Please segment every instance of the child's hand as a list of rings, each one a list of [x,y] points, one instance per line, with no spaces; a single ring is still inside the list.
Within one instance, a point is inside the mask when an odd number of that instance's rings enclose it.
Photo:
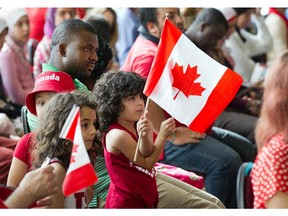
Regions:
[[[143,137],[143,138],[147,136],[153,135],[153,126],[152,122],[148,119],[148,112],[147,110],[137,123],[137,129],[139,136]]]
[[[166,120],[161,123],[160,133],[158,134],[160,134],[166,139],[168,139],[176,130],[176,126],[175,121],[173,117],[170,118]]]

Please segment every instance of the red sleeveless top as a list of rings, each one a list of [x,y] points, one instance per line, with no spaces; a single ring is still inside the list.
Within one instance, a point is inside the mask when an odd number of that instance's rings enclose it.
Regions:
[[[111,180],[106,201],[105,208],[156,208],[158,204],[158,194],[156,180],[156,172],[154,168],[152,170],[148,170],[136,165],[132,162],[123,154],[116,154],[108,152],[106,148],[106,133],[103,138],[103,144],[105,160],[109,176]],[[109,131],[115,129],[123,130],[129,133],[133,139],[137,142],[137,137],[132,133],[128,130],[122,126],[116,123],[109,127]]]

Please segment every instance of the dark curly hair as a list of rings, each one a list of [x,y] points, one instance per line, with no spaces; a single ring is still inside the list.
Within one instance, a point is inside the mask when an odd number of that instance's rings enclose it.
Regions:
[[[122,102],[126,97],[138,95],[140,93],[146,101],[146,97],[143,95],[143,91],[145,84],[146,80],[139,75],[134,72],[113,71],[111,70],[102,75],[100,79],[96,83],[92,93],[97,103],[97,111],[99,122],[100,131],[105,133],[108,129],[111,124],[115,122],[119,116],[120,112],[124,110]]]
[[[67,169],[69,165],[72,147],[72,141],[59,138],[59,135],[66,120],[74,104],[80,107],[90,107],[96,111],[96,102],[92,100],[91,96],[79,91],[76,91],[68,93],[61,93],[57,94],[50,100],[45,109],[46,111],[43,116],[40,126],[36,129],[35,134],[36,140],[35,147],[32,151],[33,164],[32,164],[34,169],[40,167],[48,155],[50,157],[56,158],[61,161]],[[54,156],[51,156],[52,151]],[[54,147],[55,151],[53,153]]]

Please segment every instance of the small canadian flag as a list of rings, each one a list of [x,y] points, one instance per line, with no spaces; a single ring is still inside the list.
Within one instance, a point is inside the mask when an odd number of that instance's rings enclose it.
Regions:
[[[170,21],[166,18],[163,29],[157,52],[152,65],[144,90],[144,94],[149,97],[156,103],[177,120],[183,124],[187,125],[191,130],[203,133],[216,119],[231,101],[237,92],[243,81],[239,75],[230,69],[220,64],[202,51],[193,43]]]
[[[98,178],[92,165],[89,158],[83,139],[81,131],[80,122],[80,111],[79,107],[74,105],[60,133],[59,137],[65,139],[70,139],[73,143],[72,151],[71,153],[70,164],[65,177],[62,187],[63,195],[68,196],[82,189],[92,185],[98,180]]]

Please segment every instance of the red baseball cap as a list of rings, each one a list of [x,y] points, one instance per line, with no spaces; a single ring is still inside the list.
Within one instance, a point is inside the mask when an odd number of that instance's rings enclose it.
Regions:
[[[26,106],[31,113],[37,116],[36,108],[35,103],[35,94],[39,92],[43,92],[50,91],[59,93],[62,92],[70,92],[76,89],[72,78],[70,75],[64,72],[47,71],[42,73],[38,75],[35,81],[35,85],[33,90],[26,96]]]

